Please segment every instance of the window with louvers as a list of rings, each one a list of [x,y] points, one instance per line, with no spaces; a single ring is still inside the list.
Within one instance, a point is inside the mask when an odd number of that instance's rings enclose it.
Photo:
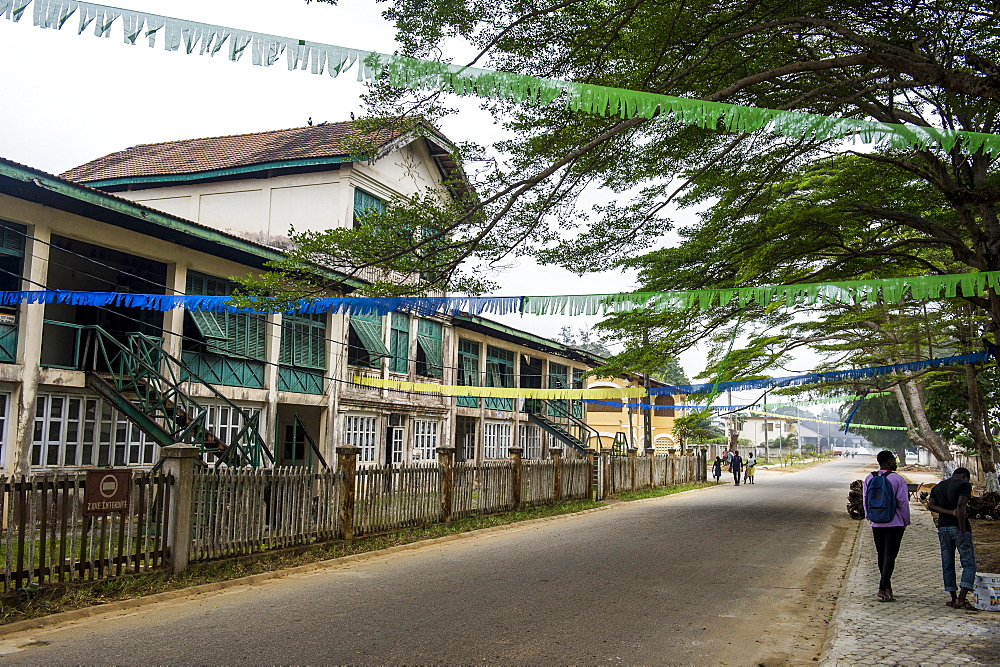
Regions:
[[[296,367],[322,370],[326,370],[326,316],[322,314],[286,314],[282,316],[281,345],[279,360],[281,364]]]
[[[441,324],[430,320],[418,319],[416,373],[422,376],[434,378],[443,378],[443,329]]]
[[[386,205],[383,200],[360,189],[355,188],[354,193],[353,223],[354,228],[357,228],[366,215],[382,213],[386,210]]]
[[[393,313],[391,317],[390,342],[389,350],[392,356],[389,362],[389,371],[397,373],[409,373],[409,365],[410,322],[409,315],[402,313]]]
[[[264,315],[226,312],[213,312],[189,311],[188,313],[201,335],[209,352],[226,356],[263,360],[266,356],[266,319]],[[234,293],[235,285],[228,280],[217,278],[194,272],[188,272],[186,293],[190,295],[219,296],[230,296]]]

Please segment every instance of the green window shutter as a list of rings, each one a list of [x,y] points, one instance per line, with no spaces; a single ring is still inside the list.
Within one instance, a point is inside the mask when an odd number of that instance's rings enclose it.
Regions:
[[[192,312],[196,326],[205,338],[207,349],[216,354],[262,360],[266,358],[266,333],[267,324],[265,316],[226,312],[214,313],[203,313],[197,316]],[[188,272],[186,279],[186,292],[193,295],[216,296],[230,296],[233,292],[234,285],[225,279],[216,278],[195,272]],[[224,335],[219,335],[208,321],[208,317],[201,316],[210,316]],[[212,331],[211,335],[205,331]]]
[[[565,389],[569,388],[568,375],[569,368],[564,365],[556,363],[549,363],[549,388],[554,389]]]
[[[428,377],[439,378],[443,377],[443,329],[440,323],[422,319],[418,320],[417,341],[418,347],[423,356],[423,364],[418,364],[417,373]]]
[[[200,274],[188,271],[186,281],[186,293],[190,295],[207,295],[205,283],[205,277]]]
[[[326,315],[318,314],[313,316],[305,329],[307,333],[303,349],[309,351],[299,356],[300,365],[305,367],[322,369],[326,369]]]
[[[389,370],[398,373],[409,373],[409,365],[410,320],[408,315],[400,313],[393,313],[391,317],[390,344],[390,350],[392,357],[389,363]]]
[[[25,253],[25,235],[27,231],[25,227],[4,220],[3,225],[0,229],[0,254],[19,257],[23,257]]]
[[[350,318],[350,326],[361,341],[364,348],[371,355],[385,357],[390,357],[392,356],[383,341],[381,327],[381,317],[375,316],[378,322],[364,316],[352,315]]]
[[[463,339],[459,339],[459,384],[465,386],[479,386],[479,362],[480,346],[478,342]]]
[[[298,347],[300,344],[299,337],[302,325],[297,322],[288,315],[283,315],[282,319],[281,340],[279,355],[279,363],[284,365],[295,366],[296,357],[298,353]]]
[[[198,311],[188,311],[196,328],[204,340],[207,350],[213,353],[227,355],[233,342],[230,338],[225,325],[225,313],[217,313]]]
[[[419,335],[418,333],[417,341],[424,354],[426,361],[426,369],[425,376],[430,377],[438,378],[442,377],[443,365],[443,346],[441,340]]]
[[[386,209],[385,202],[379,198],[355,187],[354,194],[354,225],[357,226],[358,222],[366,215],[370,213],[383,213]]]
[[[301,368],[326,369],[326,353],[325,342],[326,334],[325,315],[319,314],[284,314],[282,320],[281,347],[279,355],[279,362],[284,365],[293,366]]]
[[[488,386],[501,387],[515,387],[514,366],[514,352],[491,346],[487,346],[486,358],[487,378]]]
[[[189,311],[189,314],[202,337],[207,341],[211,340],[216,341],[227,341],[230,339],[216,317],[217,313],[198,311]]]

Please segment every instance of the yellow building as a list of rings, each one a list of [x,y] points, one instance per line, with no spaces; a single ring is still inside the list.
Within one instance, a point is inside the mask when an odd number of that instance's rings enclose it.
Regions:
[[[617,446],[634,447],[643,451],[646,447],[644,432],[645,412],[649,413],[652,443],[657,454],[663,454],[679,449],[679,442],[673,432],[675,418],[682,415],[670,407],[659,407],[649,410],[638,407],[627,407],[626,404],[639,405],[671,406],[684,403],[681,396],[659,395],[626,401],[620,405],[609,405],[615,401],[587,402],[586,423],[600,434],[600,447],[593,441],[590,446],[600,449],[609,449]],[[630,388],[643,386],[639,377],[625,378],[601,378],[588,382],[587,388]],[[650,379],[650,386],[663,386],[664,383]]]

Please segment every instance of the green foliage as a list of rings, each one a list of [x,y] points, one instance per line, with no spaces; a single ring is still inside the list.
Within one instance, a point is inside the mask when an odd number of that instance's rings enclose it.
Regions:
[[[880,429],[868,429],[858,425],[867,423],[894,426],[904,426],[904,421],[898,403],[894,397],[888,396],[867,398],[859,404],[848,432],[864,436],[877,450],[889,450],[894,451],[911,445],[905,431]]]
[[[723,437],[724,433],[713,424],[708,413],[695,413],[674,419],[673,432],[678,439],[682,447],[692,442],[703,443]]]
[[[813,265],[810,250],[853,260],[860,249],[871,271],[903,257],[883,253],[890,235],[931,237],[945,247],[950,226],[922,212],[957,209],[962,196],[989,202],[991,160],[979,154],[968,160],[939,151],[881,151],[872,155],[826,157],[847,142],[790,139],[761,132],[744,135],[687,127],[662,117],[644,120],[577,114],[557,104],[536,106],[490,100],[483,104],[513,137],[496,145],[496,160],[466,146],[463,156],[474,161],[480,218],[468,221],[480,229],[471,235],[498,259],[523,252],[574,270],[612,268],[661,244],[665,233],[675,228],[671,208],[710,205],[739,214],[730,224],[720,215],[702,248],[716,256],[712,243],[745,249],[747,257],[676,276],[682,282],[752,283],[772,264],[798,258],[789,273],[796,281],[830,272],[857,275],[857,266],[841,269]],[[568,0],[554,4],[489,0],[394,0],[385,15],[396,24],[401,54],[433,58],[450,40],[462,39],[479,51],[474,63],[513,72],[711,100],[899,123],[930,123],[977,132],[995,128],[1000,90],[993,75],[1000,53],[1000,40],[993,29],[996,6],[984,0],[927,5],[895,1],[872,4],[846,0],[827,2],[664,3],[658,0]],[[415,109],[432,119],[448,112],[438,94],[402,92],[380,84],[367,96],[373,116],[412,118]],[[761,227],[741,223],[743,208],[766,212],[777,198],[785,199]],[[884,196],[879,189],[885,179],[911,178],[913,187]],[[816,208],[830,190],[855,195],[851,206],[843,199]],[[608,193],[607,203],[580,205],[583,191]],[[836,235],[847,224],[857,237]],[[447,220],[436,227],[462,233]],[[871,218],[880,221],[872,231],[866,225]],[[871,250],[860,240],[876,238]]]

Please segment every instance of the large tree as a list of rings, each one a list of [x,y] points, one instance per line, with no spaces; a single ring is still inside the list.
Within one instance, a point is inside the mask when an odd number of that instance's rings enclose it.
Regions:
[[[708,100],[871,120],[986,132],[995,131],[1000,95],[1000,40],[995,31],[995,2],[833,1],[667,2],[663,0],[444,0],[394,0],[386,13],[397,25],[402,54],[438,58],[455,39],[470,43],[477,53],[467,64],[487,65],[508,71]],[[738,185],[742,203],[769,196],[772,183],[789,170],[834,152],[854,149],[867,163],[859,177],[877,179],[879,171],[903,175],[927,185],[926,194],[949,211],[948,219],[926,219],[915,206],[858,200],[854,213],[880,228],[909,229],[950,253],[966,267],[978,270],[1000,269],[1000,232],[995,207],[1000,191],[991,156],[936,149],[871,152],[865,145],[757,133],[735,134],[684,126],[663,115],[648,119],[584,115],[555,104],[532,107],[501,101],[486,104],[513,137],[498,146],[500,158],[470,149],[462,155],[475,165],[479,197],[466,197],[459,206],[441,206],[429,195],[401,203],[398,216],[329,240],[339,247],[362,251],[352,265],[343,252],[334,255],[355,270],[377,265],[411,270],[416,256],[432,267],[416,290],[448,285],[463,261],[472,258],[494,261],[516,252],[530,252],[573,269],[606,268],[657,245],[672,224],[671,205],[701,205],[727,195]],[[398,93],[384,85],[370,95],[376,116],[441,113],[438,95]],[[624,193],[623,198],[584,210],[577,198],[588,188]],[[825,279],[825,266],[802,267],[798,280]],[[991,295],[983,303],[1000,323],[1000,298]],[[873,254],[885,259],[881,246]]]

